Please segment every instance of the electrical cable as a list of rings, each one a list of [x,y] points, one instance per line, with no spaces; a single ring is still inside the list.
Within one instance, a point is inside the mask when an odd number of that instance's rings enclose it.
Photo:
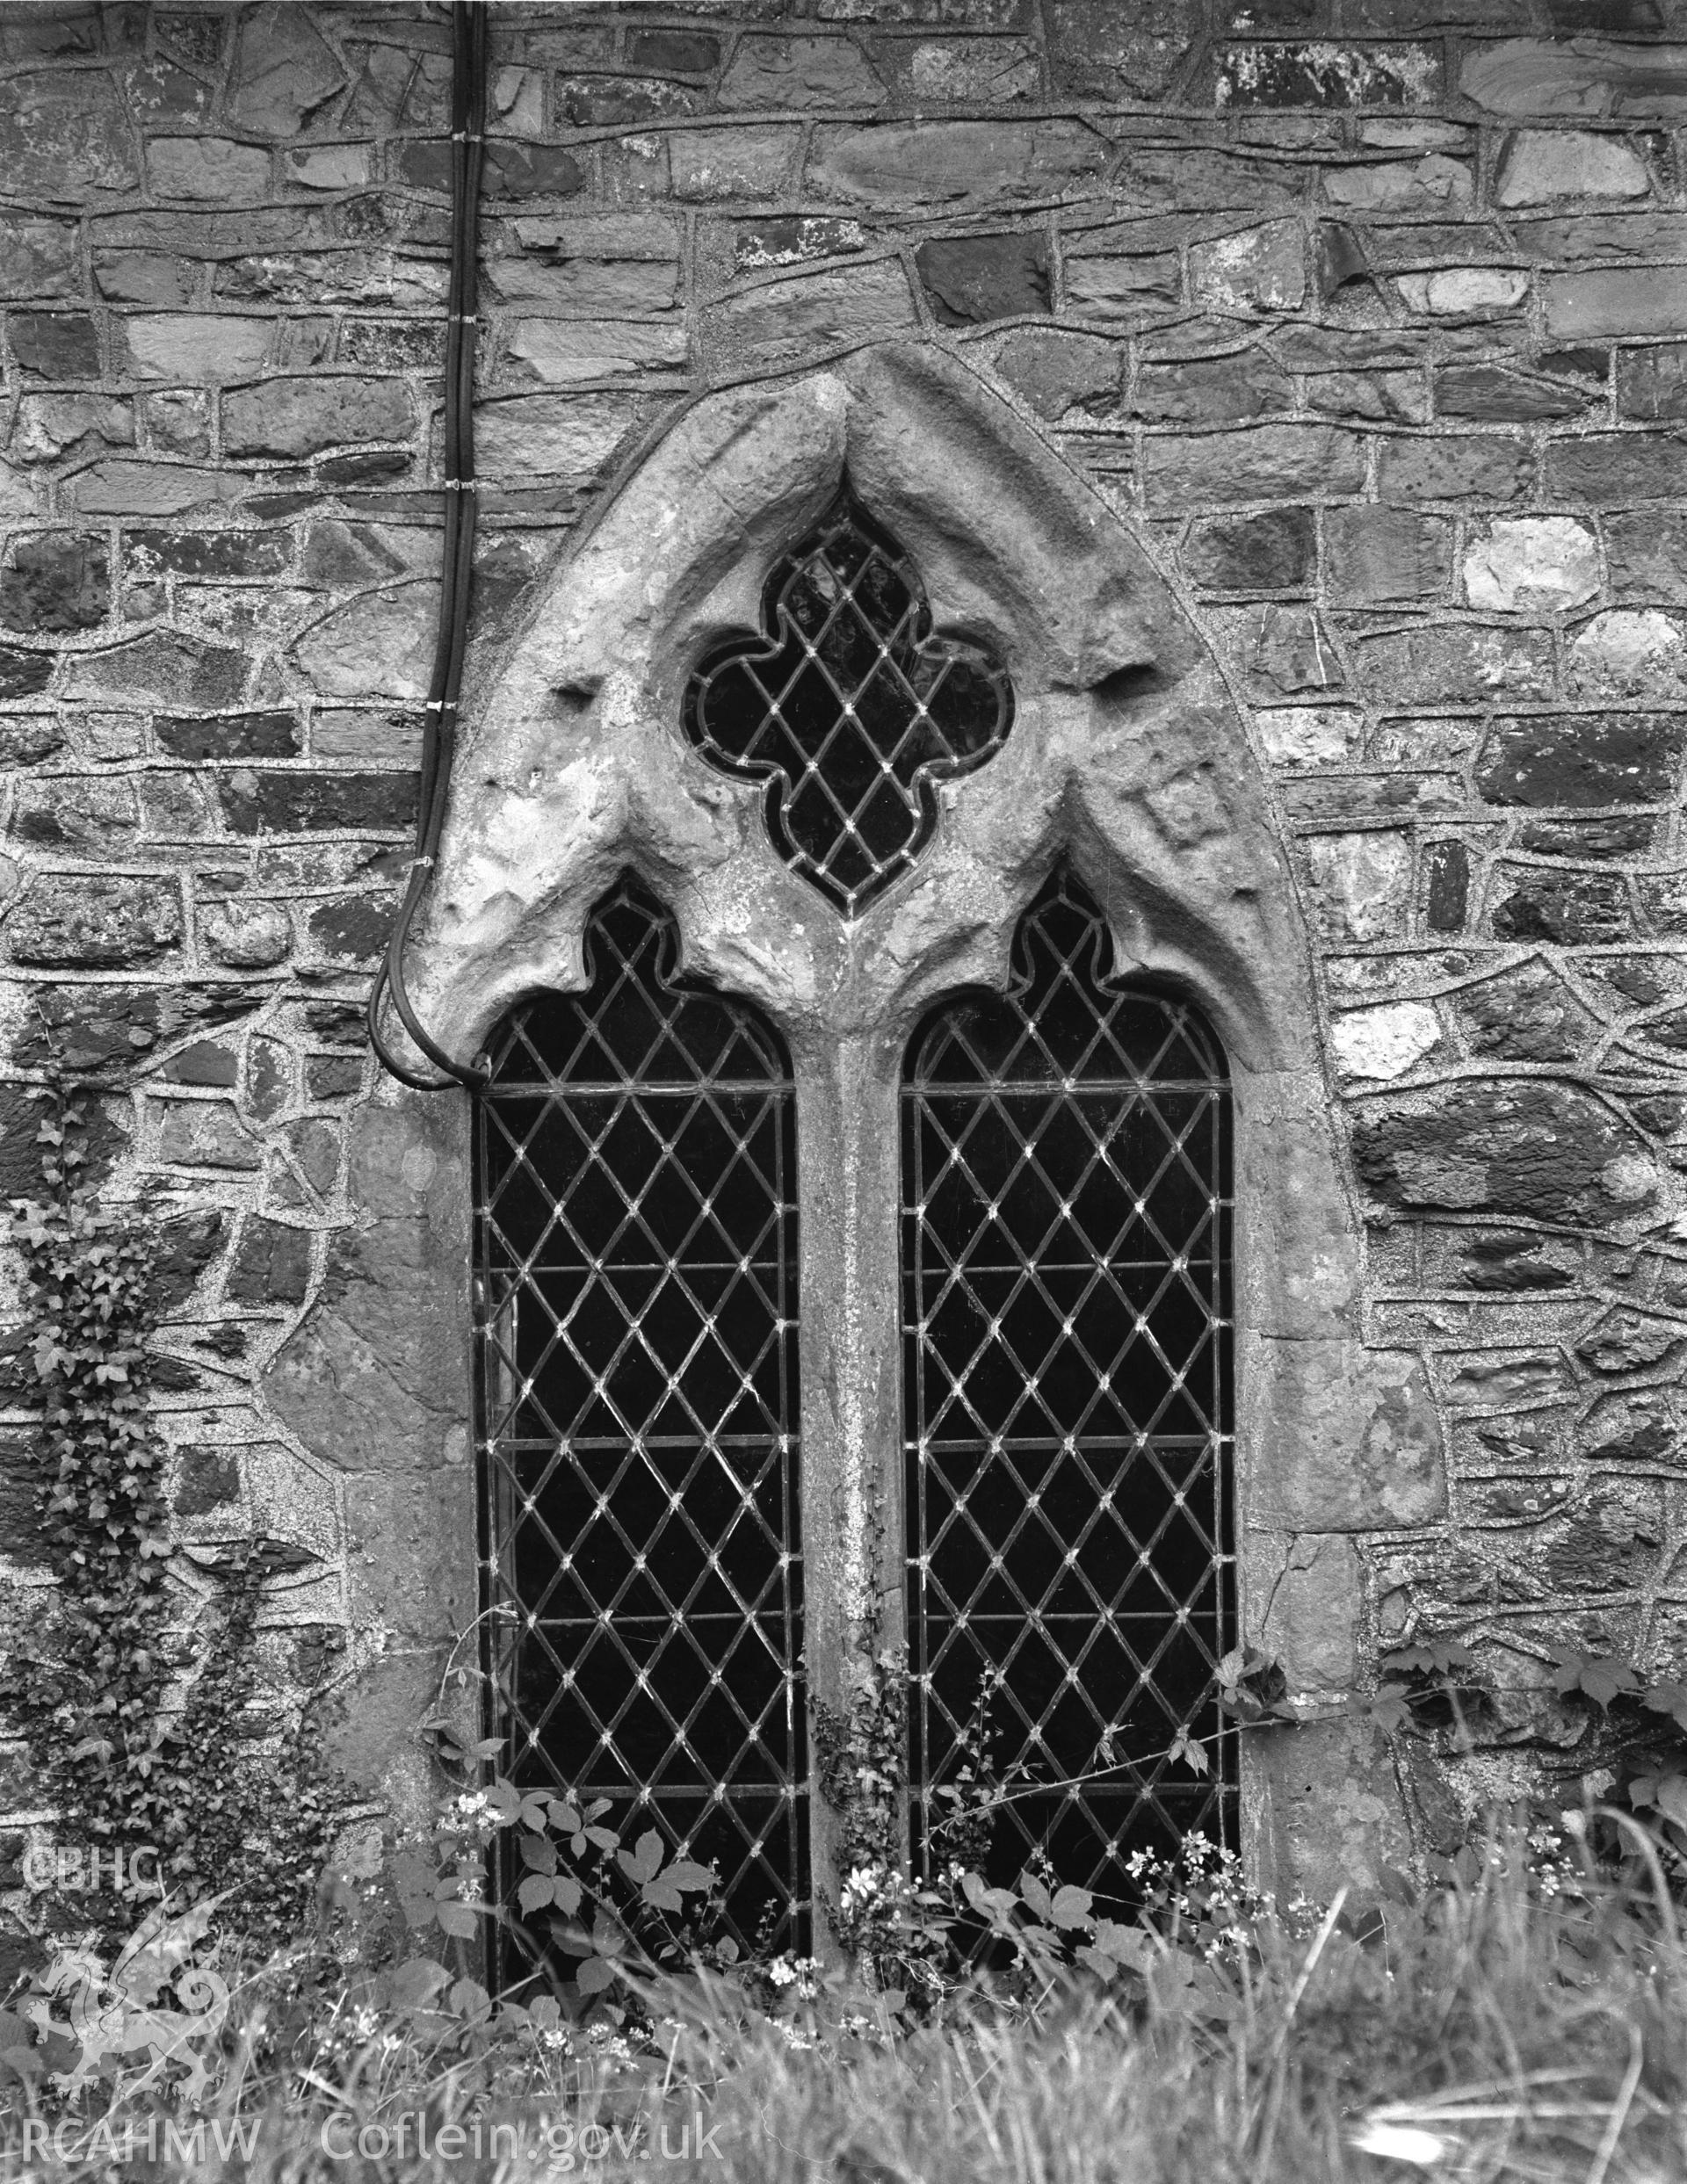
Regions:
[[[484,148],[488,9],[483,0],[456,0],[453,9],[453,74],[451,132],[451,242],[444,387],[445,511],[442,580],[435,648],[424,720],[416,845],[402,899],[366,1004],[370,1041],[385,1068],[400,1081],[417,1090],[439,1091],[460,1084],[478,1092],[489,1082],[486,1072],[458,1064],[423,1026],[409,997],[402,961],[409,930],[434,866],[443,828],[455,744],[468,618],[476,522],[473,422],[479,205]],[[416,1047],[444,1074],[425,1077],[396,1059],[382,1036],[379,1016],[387,997]]]

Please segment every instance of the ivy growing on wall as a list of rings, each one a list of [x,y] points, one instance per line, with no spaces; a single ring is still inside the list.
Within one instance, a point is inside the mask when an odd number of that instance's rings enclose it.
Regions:
[[[307,1912],[333,1834],[337,1801],[296,1733],[282,1755],[254,1753],[246,1739],[256,1681],[256,1622],[265,1558],[261,1547],[227,1565],[201,1647],[179,1625],[180,1600],[165,1576],[171,1547],[164,1481],[167,1450],[153,1418],[148,1338],[154,1327],[154,1240],[141,1217],[100,1204],[87,1151],[91,1090],[54,1069],[40,1094],[40,1195],[11,1203],[11,1236],[25,1269],[23,1374],[40,1407],[31,1448],[40,1537],[56,1587],[36,1629],[13,1648],[0,1681],[0,1696],[27,1746],[40,1804],[54,1812],[59,1842],[102,1854],[154,1848],[165,1887],[188,1899],[223,1895],[223,1920],[263,1946],[290,1937]],[[76,1922],[115,1934],[135,1923],[136,1904],[113,1887],[76,1897]]]

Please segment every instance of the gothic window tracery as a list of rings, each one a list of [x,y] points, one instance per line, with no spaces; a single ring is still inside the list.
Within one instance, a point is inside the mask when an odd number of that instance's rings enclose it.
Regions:
[[[762,635],[725,639],[700,661],[686,691],[684,720],[690,740],[720,770],[764,782],[769,835],[786,860],[848,917],[853,917],[914,861],[938,822],[934,783],[980,766],[1004,742],[1013,722],[1013,694],[1006,675],[984,647],[956,636],[935,635],[923,584],[911,560],[845,488],[817,529],[773,567],[764,589]]]

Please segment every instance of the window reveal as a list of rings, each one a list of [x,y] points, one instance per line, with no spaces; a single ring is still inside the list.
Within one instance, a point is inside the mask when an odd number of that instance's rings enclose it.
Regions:
[[[971,770],[999,748],[1011,728],[1014,699],[1008,678],[983,648],[956,637],[932,635],[923,586],[911,560],[845,488],[817,530],[773,568],[764,589],[761,638],[730,637],[703,658],[686,691],[684,720],[690,739],[720,770],[766,781],[766,825],[781,856],[850,918],[911,864],[937,824],[936,779]]]
[[[747,1943],[765,1914],[787,1944],[801,1938],[807,1888],[807,1795],[797,1474],[795,1120],[789,1067],[777,1037],[749,1008],[674,975],[677,936],[671,917],[629,878],[597,908],[586,933],[589,991],[541,995],[510,1012],[489,1045],[492,1090],[479,1104],[475,1198],[488,1652],[514,1782],[615,1799],[617,1825],[650,1820],[700,1862],[718,1860],[731,1927]]]
[[[1213,1669],[1235,1639],[1231,1527],[1229,1104],[1223,1056],[1188,1005],[1111,983],[1108,929],[1096,905],[1070,877],[1051,881],[1020,924],[1011,993],[945,1003],[911,1043],[903,1096],[904,1397],[914,1836],[916,1863],[928,1873],[945,1862],[937,1791],[965,1761],[956,1741],[981,1689],[988,1695],[996,1763],[1011,1791],[995,1824],[990,1878],[1011,1881],[1033,1851],[1046,1851],[1061,1881],[1128,1897],[1130,1852],[1167,1849],[1194,1826],[1234,1846],[1235,1756],[1215,1703]],[[1206,1778],[1165,1755],[1184,1726],[1218,1739]]]

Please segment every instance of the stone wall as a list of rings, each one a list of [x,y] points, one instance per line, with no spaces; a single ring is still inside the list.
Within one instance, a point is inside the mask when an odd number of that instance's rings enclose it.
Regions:
[[[1500,1744],[1458,1790],[1515,1783],[1561,1733],[1541,1664],[1566,1639],[1687,1667],[1680,1357],[1687,1321],[1680,1168],[1687,1166],[1687,871],[1675,813],[1687,720],[1687,210],[1681,165],[1687,54],[1652,0],[1281,0],[1233,11],[1181,0],[695,0],[692,7],[496,8],[483,236],[476,641],[482,667],[619,459],[692,393],[895,334],[958,344],[1135,526],[1213,648],[1269,766],[1307,920],[1369,1259],[1368,1339],[1420,1355],[1444,1417],[1446,1513],[1401,1530],[1310,1537],[1284,1576],[1273,1632],[1300,1685],[1338,1692],[1408,1632],[1459,1629],[1504,1689]],[[474,1613],[463,1115],[378,1083],[358,1017],[407,854],[438,572],[449,24],[424,5],[117,6],[0,11],[0,262],[6,436],[0,469],[0,749],[9,768],[2,895],[7,1195],[31,1187],[33,1110],[21,1090],[50,1031],[70,1061],[106,1077],[112,1194],[152,1193],[170,1281],[160,1374],[186,1565],[254,1532],[296,1549],[268,1607],[277,1709],[330,1655],[329,1747],[389,1804],[421,1795],[412,1726],[448,1636]],[[41,1567],[21,1515],[10,1542],[8,1615],[27,1615]],[[1329,1624],[1359,1559],[1366,1616]],[[1448,1832],[1446,1791],[1424,1784],[1418,1823]]]

